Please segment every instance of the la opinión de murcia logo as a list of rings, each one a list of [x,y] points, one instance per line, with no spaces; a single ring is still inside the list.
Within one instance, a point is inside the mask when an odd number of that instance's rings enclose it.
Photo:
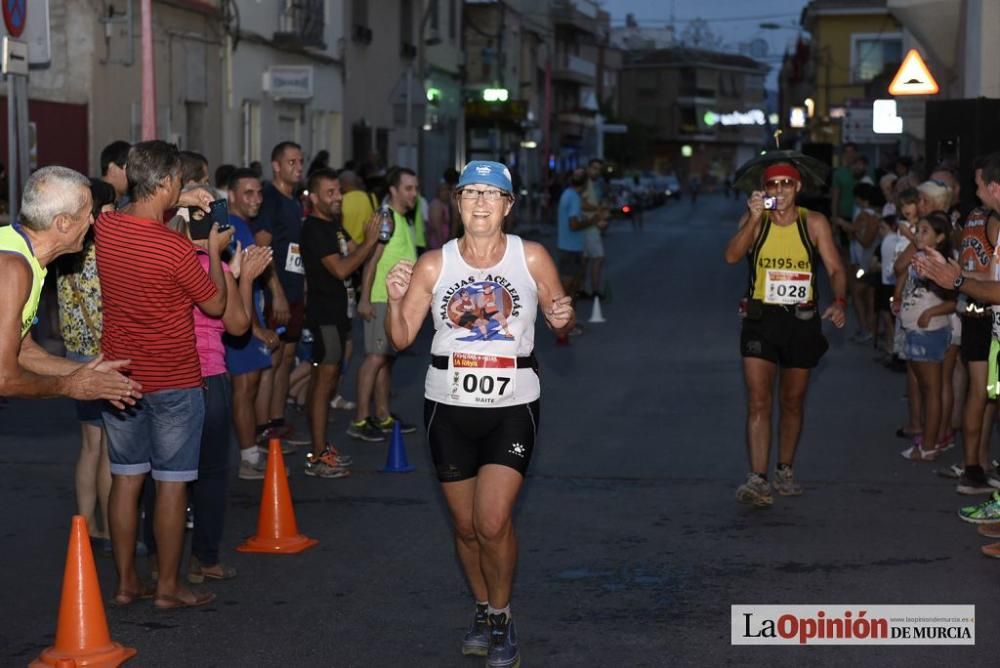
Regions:
[[[734,605],[732,609],[732,644],[804,645],[811,644],[904,644],[967,645],[974,644],[975,618],[974,606],[954,605],[930,606],[803,606],[799,605],[785,606],[764,605],[758,606]]]

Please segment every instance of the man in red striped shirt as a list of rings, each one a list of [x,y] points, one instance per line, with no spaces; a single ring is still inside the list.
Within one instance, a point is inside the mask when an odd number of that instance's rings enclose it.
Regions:
[[[126,168],[131,201],[122,211],[103,213],[96,223],[96,254],[102,288],[104,323],[102,350],[106,357],[131,359],[131,376],[142,383],[146,395],[132,409],[120,410],[106,407],[103,416],[108,436],[112,478],[109,515],[114,557],[119,576],[115,600],[120,606],[155,594],[154,606],[165,609],[204,605],[214,599],[213,594],[197,593],[177,584],[184,535],[187,481],[196,480],[204,409],[201,372],[195,341],[192,308],[196,303],[208,316],[222,316],[226,301],[226,287],[220,256],[233,231],[220,232],[214,228],[209,238],[210,272],[206,275],[189,240],[165,227],[163,213],[179,204],[181,158],[175,145],[153,140],[132,146]],[[143,587],[135,570],[134,553],[139,497],[146,474],[151,472],[156,487],[155,530],[159,561],[159,575],[155,591]]]

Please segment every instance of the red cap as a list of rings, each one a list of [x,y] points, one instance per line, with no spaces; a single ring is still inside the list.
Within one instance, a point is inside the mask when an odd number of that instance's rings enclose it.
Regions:
[[[786,163],[779,163],[768,166],[765,170],[763,179],[765,183],[775,178],[786,177],[801,182],[801,175],[797,168],[790,164]]]

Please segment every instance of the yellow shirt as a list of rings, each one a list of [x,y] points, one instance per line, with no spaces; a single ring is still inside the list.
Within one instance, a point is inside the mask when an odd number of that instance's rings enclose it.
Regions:
[[[774,224],[769,213],[765,212],[760,237],[750,251],[750,297],[766,303],[788,305],[813,301],[815,290],[815,274],[816,250],[808,236],[805,208],[799,208],[799,215],[793,224],[783,226]]]
[[[374,212],[370,196],[366,191],[356,190],[343,195],[342,204],[342,225],[356,244],[364,243],[364,227]]]

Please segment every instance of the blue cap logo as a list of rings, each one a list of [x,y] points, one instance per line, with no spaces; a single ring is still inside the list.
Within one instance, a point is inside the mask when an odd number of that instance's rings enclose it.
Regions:
[[[507,167],[499,162],[487,161],[471,161],[466,165],[461,174],[457,187],[461,188],[466,186],[476,184],[492,186],[509,193],[513,191],[511,174]]]

